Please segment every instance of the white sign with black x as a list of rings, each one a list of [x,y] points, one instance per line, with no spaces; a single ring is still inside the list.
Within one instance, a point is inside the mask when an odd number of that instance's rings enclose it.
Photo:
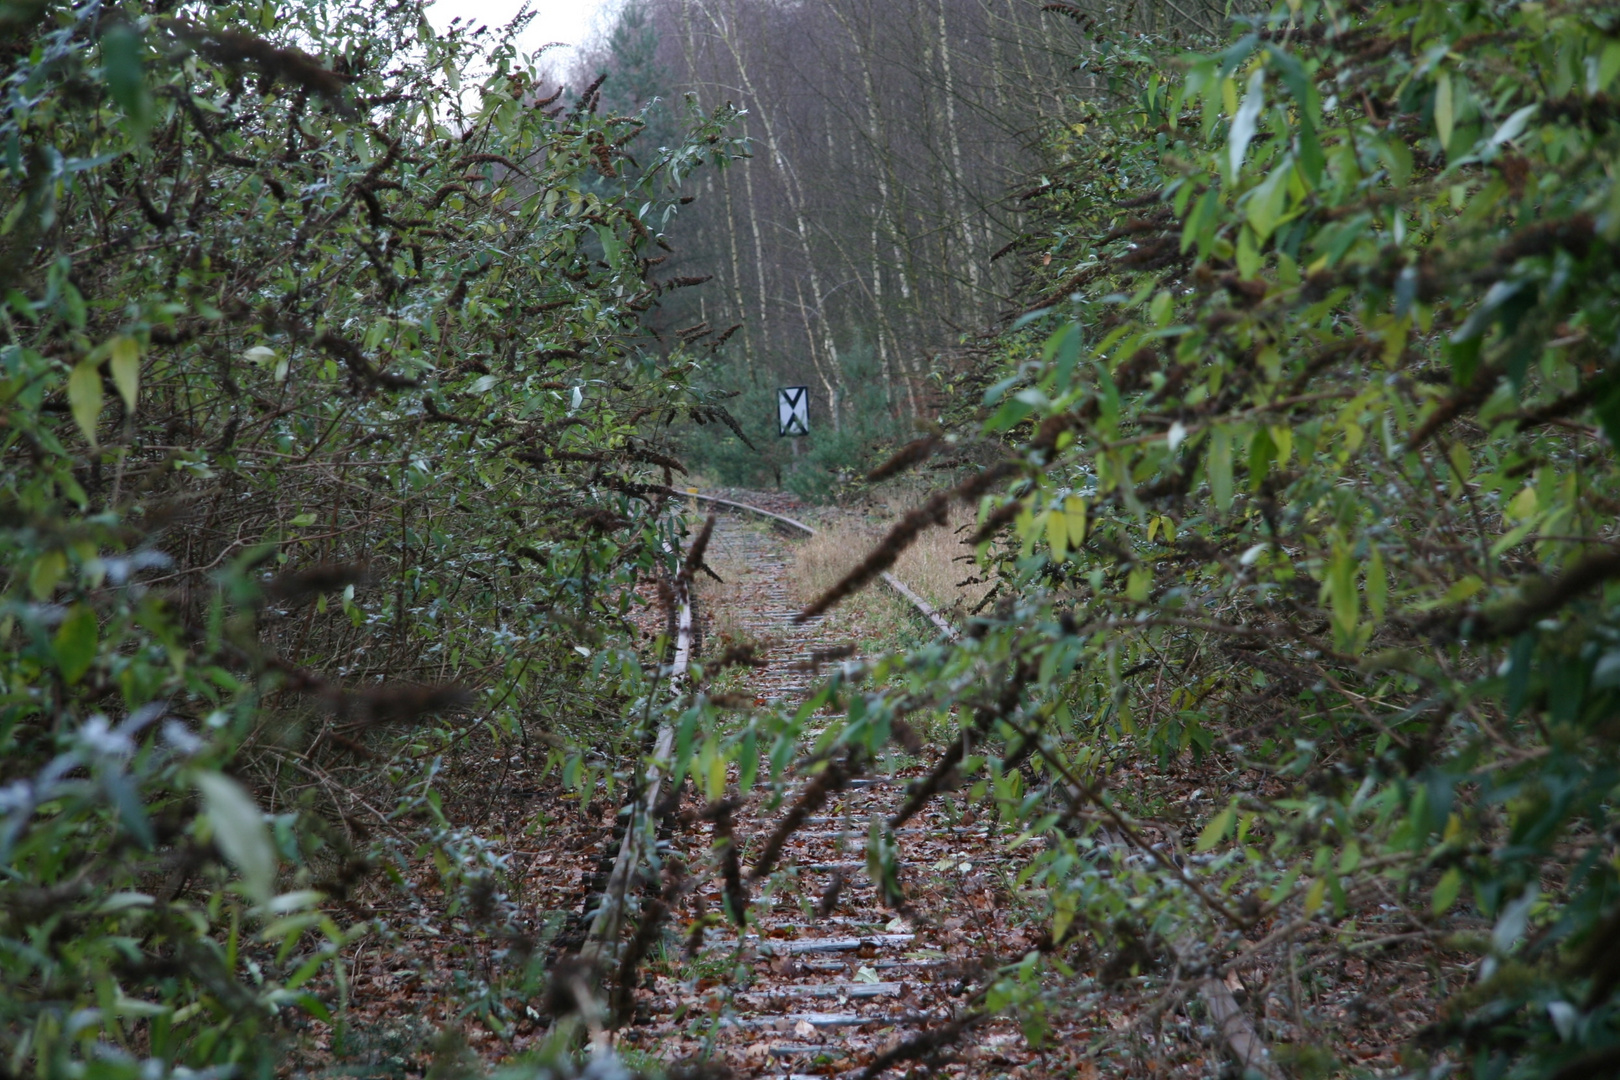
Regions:
[[[779,387],[778,397],[779,435],[783,437],[808,435],[809,410],[808,387],[804,386]]]

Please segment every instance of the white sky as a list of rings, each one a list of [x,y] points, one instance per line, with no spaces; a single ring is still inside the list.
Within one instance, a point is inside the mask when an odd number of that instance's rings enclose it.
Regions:
[[[614,0],[530,0],[530,7],[539,13],[519,40],[519,49],[528,54],[550,42],[561,41],[572,47],[584,43],[593,33],[596,25],[614,4]],[[520,9],[524,0],[437,0],[429,10],[429,17],[435,28],[442,30],[454,18],[486,24],[493,29],[503,24]],[[563,71],[572,65],[572,50],[554,49],[546,54],[543,61],[554,70]]]

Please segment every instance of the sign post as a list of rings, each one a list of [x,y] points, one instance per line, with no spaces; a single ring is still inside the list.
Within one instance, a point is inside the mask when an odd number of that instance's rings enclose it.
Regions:
[[[808,436],[809,410],[808,386],[792,386],[778,388],[777,399],[780,437]]]

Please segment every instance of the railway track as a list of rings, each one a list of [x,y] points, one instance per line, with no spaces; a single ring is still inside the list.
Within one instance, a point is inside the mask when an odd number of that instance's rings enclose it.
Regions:
[[[1117,1031],[1135,1024],[1089,1003],[1090,1017],[1060,1016],[1069,1045],[1055,1055],[1029,1041],[1004,1004],[991,1008],[985,992],[1041,944],[1046,916],[1044,897],[1018,889],[1018,839],[998,822],[993,801],[942,788],[892,832],[883,824],[909,803],[908,783],[932,772],[940,747],[866,764],[790,830],[787,843],[768,854],[812,778],[794,776],[786,793],[761,784],[746,792],[732,788],[720,803],[708,803],[690,789],[658,802],[658,785],[670,756],[670,730],[659,731],[652,763],[614,872],[621,891],[597,907],[594,959],[612,959],[629,901],[625,889],[649,854],[654,806],[664,815],[657,854],[663,866],[684,868],[678,894],[644,883],[643,902],[670,903],[661,945],[642,957],[641,980],[626,996],[620,986],[618,1042],[662,1061],[719,1065],[735,1076],[866,1079],[943,1075],[964,1078],[1100,1076],[1086,1052],[1103,1022]],[[701,627],[724,622],[768,646],[768,659],[745,682],[756,706],[791,707],[819,688],[818,659],[835,652],[851,677],[862,669],[859,644],[830,637],[825,620],[795,618],[812,597],[796,595],[790,579],[791,539],[814,531],[791,517],[729,498],[693,493],[693,502],[715,512],[703,561],[723,568],[730,587],[700,592],[692,605],[689,572],[681,575],[674,684],[681,687],[685,658],[701,657]],[[1197,1039],[1222,1051],[1193,1059],[1192,1075],[1214,1075],[1223,1052],[1244,1074],[1283,1080],[1263,1041],[1223,978],[1205,975],[1195,985],[1210,1027]],[[730,888],[748,881],[747,917],[741,933],[727,915],[727,848],[737,851]],[[887,573],[882,579],[940,634],[955,636],[954,627]],[[868,836],[899,854],[893,861],[868,863]],[[616,1037],[599,1026],[596,1037],[604,1045]],[[759,859],[775,860],[754,880]],[[818,735],[813,717],[805,740]],[[1127,846],[1103,832],[1109,846]]]
[[[651,958],[635,1001],[635,1020],[618,1037],[667,1061],[696,1058],[724,1064],[742,1076],[858,1075],[907,1039],[946,1028],[967,1012],[986,957],[1006,958],[1033,944],[1016,926],[1008,866],[993,824],[952,798],[936,799],[897,833],[906,862],[899,878],[907,900],[903,915],[872,879],[865,855],[868,830],[903,804],[907,778],[925,771],[924,763],[898,763],[885,773],[853,781],[803,824],[768,877],[755,885],[745,933],[715,916],[726,909],[716,824],[703,820],[704,803],[689,791],[681,799],[687,827],[673,829],[660,852],[687,867],[696,886],[672,912],[685,950],[668,933],[664,956]],[[820,618],[797,624],[793,617],[809,598],[795,595],[789,574],[792,538],[814,532],[795,519],[730,499],[697,494],[694,501],[717,516],[704,560],[727,580],[727,587],[699,589],[696,627],[727,624],[768,645],[766,663],[748,676],[747,689],[757,702],[792,706],[813,691],[820,659],[852,644],[829,636]],[[739,793],[731,824],[745,876],[797,793],[773,808],[766,788]],[[995,1072],[1025,1062],[1030,1056],[1010,1026],[992,1020],[976,1031],[967,1053]],[[902,583],[885,574],[886,583],[940,633],[954,635],[954,628]],[[859,663],[858,651],[839,662]]]

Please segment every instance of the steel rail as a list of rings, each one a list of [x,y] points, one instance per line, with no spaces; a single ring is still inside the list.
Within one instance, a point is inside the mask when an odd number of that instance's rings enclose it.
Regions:
[[[656,802],[659,784],[669,764],[672,731],[668,725],[660,726],[642,794],[633,807],[621,848],[583,953],[597,963],[611,957],[623,922],[625,895],[639,858],[648,826],[642,820]],[[1198,991],[1229,1052],[1246,1071],[1266,1080],[1284,1080],[1264,1041],[1223,980],[1212,975],[1199,980]],[[671,687],[677,693],[693,651],[693,619],[689,588],[678,589],[678,629]],[[817,534],[813,528],[789,516],[689,488],[685,494],[694,501],[755,515],[777,526],[809,537]],[[881,580],[952,640],[958,640],[959,632],[930,605],[891,573],[883,572]],[[612,1039],[596,1017],[591,1017],[592,1042],[604,1049]],[[1172,951],[1183,964],[1191,943],[1184,942]]]

